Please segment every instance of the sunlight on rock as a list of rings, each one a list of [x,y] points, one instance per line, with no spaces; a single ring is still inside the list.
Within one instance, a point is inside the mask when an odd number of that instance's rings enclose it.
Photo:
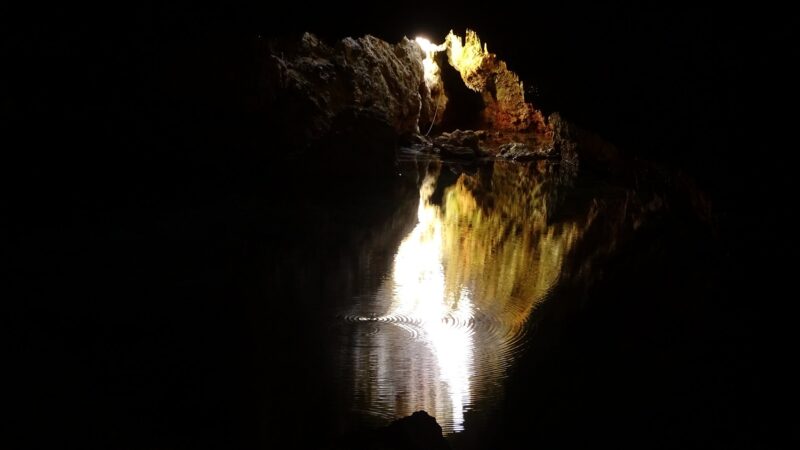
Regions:
[[[415,40],[425,54],[425,58],[423,59],[424,77],[427,87],[432,90],[440,81],[440,69],[434,59],[436,53],[446,50],[447,47],[445,43],[438,45],[433,44],[430,40],[418,36]]]
[[[486,43],[482,44],[480,39],[474,31],[467,29],[465,40],[451,31],[446,38],[449,63],[458,70],[467,87],[482,94],[486,106],[483,114],[486,127],[501,130],[533,131],[545,134],[548,130],[541,112],[525,99],[523,83],[517,74],[508,69],[507,65],[494,54],[489,52]]]
[[[466,42],[451,30],[446,39],[448,54],[448,60],[451,65],[459,71],[466,85],[474,91],[481,92],[486,89],[487,78],[478,72],[485,60],[493,58],[493,55],[488,52],[488,47],[485,43],[482,48],[480,39],[474,31],[470,30],[466,30]]]
[[[541,112],[525,99],[523,84],[518,75],[509,69],[504,61],[500,60],[494,53],[489,53],[487,43],[482,43],[476,32],[467,29],[464,38],[457,35],[451,30],[442,44],[434,44],[426,38],[417,37],[416,41],[425,55],[423,62],[425,84],[433,97],[437,109],[444,110],[447,103],[437,100],[436,96],[450,89],[442,83],[441,69],[435,59],[436,53],[447,50],[447,63],[458,71],[465,85],[471,90],[481,93],[485,107],[483,113],[483,127],[489,129],[520,131],[531,131],[545,134],[548,130]]]

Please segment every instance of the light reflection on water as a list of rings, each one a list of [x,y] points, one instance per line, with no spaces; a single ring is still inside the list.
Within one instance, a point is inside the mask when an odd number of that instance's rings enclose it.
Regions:
[[[493,171],[470,175],[462,174],[455,184],[445,188],[440,206],[432,202],[439,170],[429,171],[421,185],[417,223],[397,248],[391,269],[373,296],[355,299],[353,308],[345,316],[352,328],[346,351],[345,369],[351,371],[344,377],[352,382],[352,409],[366,415],[390,420],[424,409],[436,418],[446,434],[463,430],[466,411],[486,409],[498,393],[507,368],[521,350],[526,321],[559,278],[565,257],[581,235],[585,220],[566,220],[552,224],[548,210],[552,203],[549,181],[542,175],[518,165],[497,163]]]

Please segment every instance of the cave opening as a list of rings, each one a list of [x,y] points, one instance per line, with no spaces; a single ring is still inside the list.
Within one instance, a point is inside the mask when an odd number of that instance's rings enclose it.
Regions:
[[[458,70],[449,63],[447,53],[442,51],[434,56],[440,70],[440,74],[448,102],[446,107],[442,113],[442,120],[434,129],[437,133],[451,131],[458,129],[479,129],[483,122],[483,113],[485,104],[481,93],[474,91],[467,86]]]

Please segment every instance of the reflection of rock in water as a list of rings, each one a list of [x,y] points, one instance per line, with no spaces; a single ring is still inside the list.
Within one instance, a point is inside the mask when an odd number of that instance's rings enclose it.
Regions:
[[[417,224],[398,247],[391,271],[373,297],[359,300],[349,316],[353,328],[350,343],[354,409],[388,419],[406,415],[420,409],[428,410],[448,432],[462,430],[465,411],[480,408],[492,395],[519,349],[525,323],[536,305],[544,300],[548,291],[559,278],[564,260],[581,234],[584,223],[574,218],[552,223],[550,209],[557,186],[552,175],[523,166],[498,162],[492,170],[483,170],[473,175],[461,174],[453,185],[443,191],[441,206],[430,202],[439,175],[437,170],[427,175],[421,187]]]
[[[581,224],[574,221],[548,223],[548,210],[551,206],[545,174],[531,175],[526,166],[498,162],[488,182],[481,182],[480,175],[473,177],[462,176],[446,196],[444,217],[446,253],[449,259],[447,277],[449,289],[453,290],[461,286],[469,286],[481,308],[490,309],[497,315],[503,315],[503,322],[518,324],[525,320],[535,304],[543,300],[546,293],[559,276],[564,257],[581,233]],[[481,186],[488,186],[490,190],[482,191]],[[479,199],[485,207],[478,207]]]

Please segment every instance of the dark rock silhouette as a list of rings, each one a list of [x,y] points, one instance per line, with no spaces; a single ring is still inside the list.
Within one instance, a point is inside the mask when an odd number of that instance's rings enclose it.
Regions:
[[[450,65],[445,51],[437,54],[435,59],[441,71],[440,75],[447,98],[446,108],[438,113],[442,118],[441,123],[437,123],[437,130],[451,130],[459,128],[480,128],[483,124],[483,112],[486,107],[482,94],[467,86],[458,70]]]
[[[620,156],[617,148],[596,134],[583,129],[563,119],[558,112],[551,114],[548,118],[548,125],[552,130],[552,143],[554,151],[561,155],[562,161],[577,163],[578,159],[599,163],[611,163],[617,161]]]
[[[429,415],[424,411],[418,411],[409,416],[395,421],[386,428],[384,434],[385,442],[387,448],[408,450],[415,449],[425,450],[449,449],[450,447],[442,434],[442,429],[433,417]]]
[[[450,446],[443,436],[441,427],[434,418],[424,411],[418,411],[409,416],[396,420],[386,427],[371,431],[354,434],[347,436],[337,445],[336,449],[365,450],[450,450]]]

